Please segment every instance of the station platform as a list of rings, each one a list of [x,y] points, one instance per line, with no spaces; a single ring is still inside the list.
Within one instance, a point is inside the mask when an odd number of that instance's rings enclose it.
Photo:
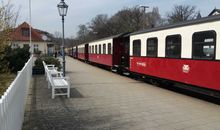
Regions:
[[[67,76],[69,76],[71,80],[71,94],[69,99],[64,96],[59,96],[54,99],[51,99],[51,90],[47,88],[47,83],[44,75],[34,76],[33,79],[33,84],[29,91],[25,114],[25,119],[23,125],[23,130],[102,130],[220,130],[220,106],[203,100],[178,93],[154,86],[146,83],[113,73],[68,57],[66,58],[67,66]]]

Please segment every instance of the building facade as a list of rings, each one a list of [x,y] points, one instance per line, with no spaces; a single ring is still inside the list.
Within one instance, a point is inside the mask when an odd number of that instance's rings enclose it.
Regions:
[[[35,29],[31,27],[31,36],[32,42],[31,46],[33,50],[33,53],[40,54],[53,54],[54,52],[54,45],[52,41],[50,36],[52,36],[47,32],[43,31],[36,29]],[[11,47],[14,48],[19,48],[17,47],[23,48],[25,46],[30,46],[30,33],[29,24],[25,22],[23,23],[13,30],[12,35]]]

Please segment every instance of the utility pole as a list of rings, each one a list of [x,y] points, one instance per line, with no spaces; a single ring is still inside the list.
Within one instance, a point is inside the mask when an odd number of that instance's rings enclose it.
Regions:
[[[31,21],[32,23],[31,18],[31,0],[29,0],[29,34],[30,40],[29,47],[30,47],[29,51],[32,55],[33,53],[32,40],[32,35],[31,30],[32,32],[31,25]]]
[[[138,6],[141,8],[143,8],[143,16],[144,20],[143,21],[143,31],[145,28],[145,23],[146,17],[145,12],[148,7],[149,9],[149,6],[141,5]]]

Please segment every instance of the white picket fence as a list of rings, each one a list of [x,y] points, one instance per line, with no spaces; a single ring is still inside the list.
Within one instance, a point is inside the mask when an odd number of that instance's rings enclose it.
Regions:
[[[22,129],[22,125],[24,118],[25,104],[25,100],[27,95],[28,87],[30,86],[32,74],[32,71],[33,57],[31,57],[20,72],[19,72],[17,76],[10,86],[3,95],[0,100],[0,130],[20,130]]]

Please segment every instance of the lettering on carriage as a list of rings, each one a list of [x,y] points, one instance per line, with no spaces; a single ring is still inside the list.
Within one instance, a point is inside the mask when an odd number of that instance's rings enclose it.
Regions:
[[[190,66],[186,64],[184,64],[182,68],[182,72],[185,73],[189,73],[190,69]]]
[[[133,61],[133,57],[131,57],[130,59],[130,63],[131,65]]]
[[[137,66],[139,66],[146,67],[146,63],[144,62],[137,62]]]

